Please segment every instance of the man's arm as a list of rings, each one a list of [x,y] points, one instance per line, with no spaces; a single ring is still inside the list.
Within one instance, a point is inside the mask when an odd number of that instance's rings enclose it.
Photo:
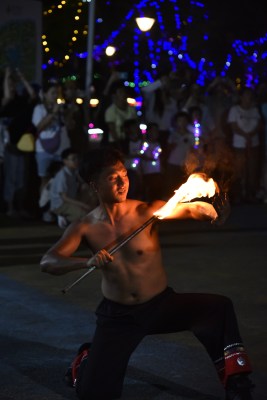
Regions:
[[[88,258],[74,257],[72,256],[78,248],[85,233],[88,228],[88,224],[78,222],[70,225],[66,230],[60,240],[47,251],[42,258],[40,264],[42,272],[46,272],[55,275],[62,275],[75,270],[86,269],[93,265],[99,268],[112,261],[113,257],[104,249],[102,249],[92,256]]]
[[[177,203],[175,208],[171,211],[170,215],[166,215],[165,209],[163,213],[165,219],[193,219],[205,221],[205,220],[210,221],[219,225],[225,222],[230,212],[230,207],[229,202],[226,196],[223,194],[221,195],[216,195],[212,204],[202,201],[197,201],[186,203]],[[151,204],[151,206],[154,211],[155,215],[160,217],[161,213],[161,208],[165,206],[167,202],[161,201],[156,201]]]
[[[72,223],[66,230],[63,235],[56,244],[51,247],[44,255],[41,260],[40,264],[42,272],[46,272],[55,275],[61,275],[73,271],[80,269],[86,268],[88,259],[86,258],[74,257],[72,256],[77,249],[80,245],[83,235],[83,228],[82,223]]]

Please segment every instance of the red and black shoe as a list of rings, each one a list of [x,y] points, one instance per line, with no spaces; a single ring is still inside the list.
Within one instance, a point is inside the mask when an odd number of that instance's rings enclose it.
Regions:
[[[82,362],[87,359],[90,347],[91,347],[91,343],[84,343],[79,348],[76,356],[67,370],[64,377],[65,379],[66,384],[71,387],[75,387],[79,368]]]

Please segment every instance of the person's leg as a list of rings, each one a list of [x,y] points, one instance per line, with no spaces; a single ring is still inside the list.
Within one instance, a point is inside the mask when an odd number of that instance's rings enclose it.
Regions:
[[[15,215],[15,203],[14,205],[15,194],[17,187],[17,183],[18,179],[17,175],[19,171],[18,164],[19,159],[17,155],[8,150],[10,149],[6,149],[4,155],[4,199],[7,205],[7,214],[10,216]]]
[[[93,339],[87,359],[81,363],[78,374],[76,385],[76,391],[80,400],[110,400],[120,398],[125,374],[129,359],[132,353],[144,336],[144,332],[140,328],[135,322],[128,310],[131,309],[127,306],[121,306],[115,303],[104,300],[101,304],[97,311],[98,318],[96,331]]]
[[[255,202],[257,199],[257,193],[259,192],[260,186],[260,173],[261,169],[260,158],[260,148],[258,147],[254,147],[256,148],[251,148],[250,155],[248,161],[248,186],[247,190],[248,194],[248,201],[251,202]]]
[[[66,220],[70,223],[78,220],[84,217],[88,212],[76,205],[68,203],[63,203],[60,207],[54,210],[50,210],[58,216],[62,216],[66,218]]]
[[[223,385],[227,387],[228,377],[239,374],[246,374],[251,372],[251,366],[240,336],[236,315],[231,300],[224,296],[209,294],[178,294],[174,292],[166,297],[157,308],[157,314],[150,326],[150,333],[163,333],[190,330],[205,347],[213,362]]]
[[[235,169],[231,187],[230,196],[232,202],[237,204],[243,201],[245,196],[245,192],[246,172],[246,150],[244,149],[234,148],[234,165]]]

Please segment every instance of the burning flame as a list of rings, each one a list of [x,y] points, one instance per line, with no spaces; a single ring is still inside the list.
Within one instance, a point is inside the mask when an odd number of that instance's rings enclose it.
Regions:
[[[205,173],[195,173],[190,175],[187,181],[178,188],[175,192],[174,196],[170,198],[166,204],[154,213],[155,216],[160,219],[164,219],[166,217],[171,215],[174,211],[178,203],[186,202],[196,198],[205,197],[214,197],[215,193],[219,191],[218,186],[212,178],[208,178]]]

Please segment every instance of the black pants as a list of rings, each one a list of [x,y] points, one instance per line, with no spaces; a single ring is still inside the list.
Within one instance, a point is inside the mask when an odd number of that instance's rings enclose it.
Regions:
[[[224,296],[209,294],[183,294],[176,293],[170,288],[168,288],[148,302],[138,305],[124,305],[105,299],[101,302],[96,311],[97,319],[97,326],[88,358],[81,366],[76,388],[78,397],[83,400],[93,400],[97,399],[106,400],[115,399],[120,397],[127,365],[131,354],[146,335],[176,332],[188,330],[192,332],[204,346],[214,363],[224,357],[224,349],[234,344],[241,343],[236,317],[231,300]]]

